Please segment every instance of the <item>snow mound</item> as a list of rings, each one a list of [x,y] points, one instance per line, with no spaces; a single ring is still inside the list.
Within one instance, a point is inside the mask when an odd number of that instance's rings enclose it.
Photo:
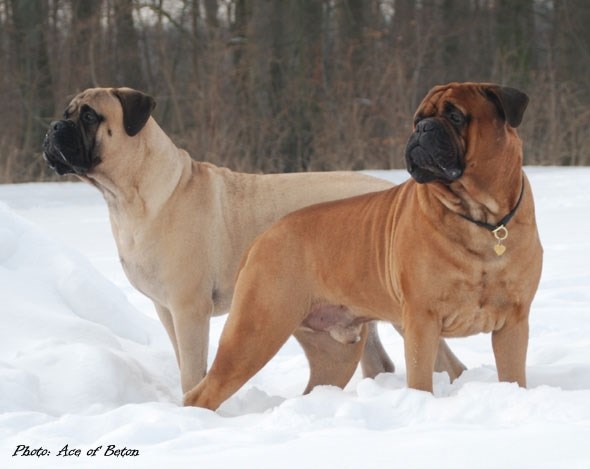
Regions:
[[[66,412],[94,412],[129,403],[173,398],[169,389],[153,379],[150,370],[156,363],[174,370],[177,364],[171,363],[167,352],[150,348],[150,333],[161,326],[133,308],[123,293],[94,269],[86,259],[60,243],[45,236],[38,228],[14,214],[4,205],[0,204],[0,288],[3,306],[0,333],[0,411],[34,410],[55,414]]]

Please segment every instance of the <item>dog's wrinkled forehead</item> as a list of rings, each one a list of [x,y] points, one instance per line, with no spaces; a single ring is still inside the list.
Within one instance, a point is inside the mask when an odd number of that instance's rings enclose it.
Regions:
[[[89,106],[98,113],[102,113],[106,108],[105,104],[113,100],[114,97],[110,91],[106,89],[89,89],[80,93],[73,98],[65,109],[64,114],[64,119],[77,119],[81,109],[85,106]]]
[[[450,106],[456,108],[465,114],[469,114],[464,103],[472,102],[474,99],[481,98],[481,90],[475,86],[464,84],[451,84],[436,86],[426,95],[416,112],[416,116],[421,118],[428,117],[433,117],[442,115],[447,112]]]

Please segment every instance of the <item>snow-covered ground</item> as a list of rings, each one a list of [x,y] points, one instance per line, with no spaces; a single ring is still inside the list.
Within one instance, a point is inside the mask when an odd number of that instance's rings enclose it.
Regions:
[[[296,342],[290,341],[273,360],[217,413],[180,406],[179,378],[172,349],[150,303],[130,286],[120,268],[103,200],[95,189],[83,184],[33,184],[0,186],[0,468],[92,467],[142,467],[370,468],[590,468],[590,168],[527,168],[536,198],[538,222],[545,253],[542,282],[531,312],[531,334],[528,359],[528,390],[497,382],[489,335],[450,340],[451,347],[470,369],[453,385],[444,373],[435,375],[435,395],[406,389],[402,341],[388,324],[379,325],[383,342],[396,363],[397,372],[364,381],[358,373],[345,390],[322,386],[307,396],[300,395],[307,381],[306,361]],[[224,317],[213,320],[210,358],[214,356]],[[398,182],[408,178],[403,171],[372,173]],[[115,456],[115,450],[124,450],[125,458]]]

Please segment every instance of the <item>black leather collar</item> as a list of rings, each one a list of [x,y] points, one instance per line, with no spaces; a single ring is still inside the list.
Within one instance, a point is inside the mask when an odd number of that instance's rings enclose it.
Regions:
[[[522,185],[520,194],[518,199],[514,208],[495,225],[485,222],[475,220],[463,214],[458,214],[463,218],[471,222],[492,232],[493,233],[505,227],[508,223],[513,217],[518,209],[523,198],[525,185],[524,177],[523,175],[522,181]]]

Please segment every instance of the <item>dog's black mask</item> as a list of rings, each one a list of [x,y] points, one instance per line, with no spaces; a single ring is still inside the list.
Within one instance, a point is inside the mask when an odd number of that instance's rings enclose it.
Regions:
[[[437,181],[448,184],[458,179],[463,174],[464,166],[461,147],[458,140],[458,130],[454,128],[465,123],[449,123],[445,119],[437,117],[429,117],[418,121],[414,132],[411,136],[406,147],[405,157],[407,168],[411,176],[419,183],[427,183],[433,181]]]
[[[85,175],[101,161],[96,155],[96,144],[95,135],[102,119],[90,106],[84,105],[76,119],[66,115],[65,119],[52,122],[43,143],[43,156],[49,166],[60,175],[69,174]]]

